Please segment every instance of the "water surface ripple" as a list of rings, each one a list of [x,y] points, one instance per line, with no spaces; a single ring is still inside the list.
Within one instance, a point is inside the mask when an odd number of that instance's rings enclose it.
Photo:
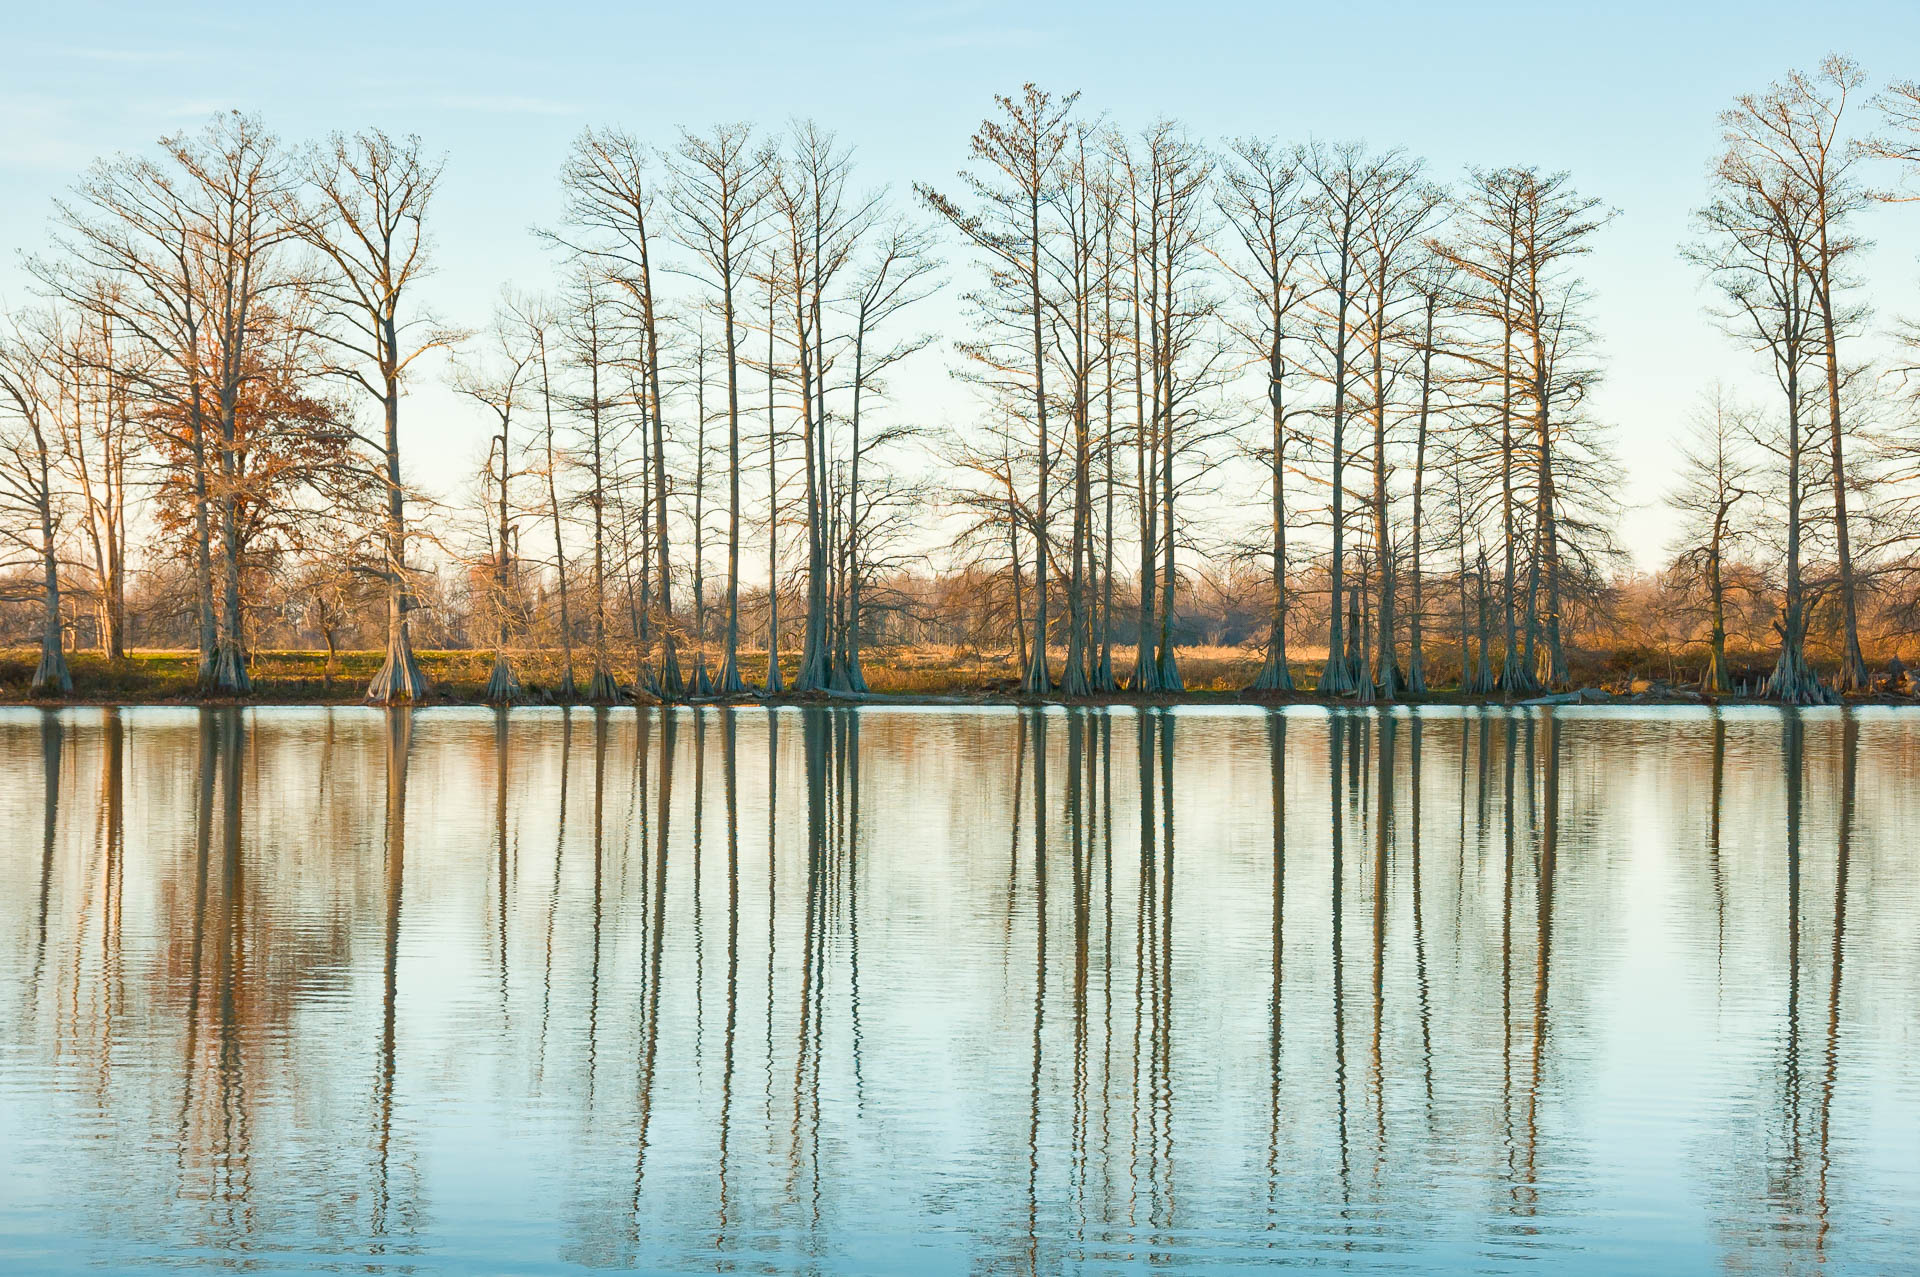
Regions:
[[[0,1268],[24,1272],[174,1271],[1091,1273],[1306,1267],[1421,1272],[1896,1272],[1920,1254],[1920,721],[1895,712],[757,709],[660,711],[8,710],[0,724]]]

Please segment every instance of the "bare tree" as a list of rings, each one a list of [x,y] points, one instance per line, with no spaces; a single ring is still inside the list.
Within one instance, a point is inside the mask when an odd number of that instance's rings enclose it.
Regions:
[[[839,275],[854,260],[857,249],[879,216],[880,196],[850,196],[851,156],[832,133],[804,120],[795,125],[784,153],[774,161],[769,198],[777,229],[776,259],[768,278],[784,282],[786,308],[790,317],[791,376],[800,413],[807,543],[807,603],[800,658],[793,685],[795,692],[821,691],[832,686],[834,641],[829,593],[833,575],[829,525],[838,507],[832,503],[832,462],[828,433],[828,389],[836,353],[846,343],[828,337],[827,322]]]
[[[1401,341],[1408,310],[1424,316],[1427,297],[1413,284],[1426,259],[1421,246],[1444,197],[1441,189],[1423,180],[1421,162],[1390,153],[1371,169],[1373,189],[1362,217],[1359,235],[1364,293],[1362,337],[1370,366],[1369,411],[1374,423],[1371,452],[1373,543],[1378,572],[1373,692],[1385,700],[1397,700],[1406,686],[1396,651],[1396,556],[1392,519],[1390,431],[1396,362],[1389,354],[1390,346]],[[1358,676],[1366,678],[1364,657]]]
[[[554,383],[554,336],[559,319],[546,299],[524,298],[513,307],[512,323],[520,330],[531,353],[540,404],[540,431],[528,447],[533,456],[530,467],[540,480],[543,498],[540,508],[546,519],[552,544],[558,616],[556,630],[561,649],[561,670],[553,694],[564,703],[578,696],[573,650],[575,630],[571,606],[573,595],[565,531],[567,502],[563,500],[560,476],[566,460],[554,407],[559,396]],[[599,298],[591,295],[567,317],[573,321],[565,339],[575,357],[583,359],[590,375],[585,400],[575,405],[588,418],[590,438],[599,426],[602,407],[598,377],[603,315],[594,304]],[[597,642],[596,678],[604,674],[604,642]]]
[[[1263,367],[1269,438],[1253,452],[1267,473],[1271,501],[1270,544],[1273,605],[1265,659],[1249,690],[1264,692],[1291,692],[1295,688],[1287,660],[1288,587],[1286,478],[1292,429],[1286,402],[1287,337],[1299,340],[1304,323],[1298,314],[1312,285],[1305,275],[1309,225],[1304,173],[1295,156],[1267,140],[1243,139],[1233,142],[1221,170],[1216,202],[1232,234],[1228,268],[1240,286],[1242,306],[1232,324],[1252,360]]]
[[[1853,171],[1860,152],[1849,144],[1843,132],[1849,98],[1864,82],[1864,73],[1851,60],[1830,54],[1813,75],[1795,70],[1760,94],[1744,94],[1720,117],[1726,148],[1720,162],[1727,181],[1761,193],[1775,204],[1792,198],[1799,212],[1792,218],[1775,217],[1776,224],[1796,229],[1787,246],[1810,291],[1816,325],[1817,353],[1822,361],[1838,599],[1844,633],[1839,682],[1841,691],[1867,691],[1869,680],[1859,641],[1857,583],[1849,513],[1849,477],[1844,444],[1850,433],[1843,409],[1846,370],[1841,357],[1841,344],[1865,319],[1865,308],[1845,300],[1851,285],[1850,262],[1866,245],[1850,229],[1850,221],[1870,196]]]
[[[1073,495],[1065,574],[1067,641],[1059,688],[1065,695],[1084,696],[1093,689],[1089,658],[1093,649],[1088,587],[1092,563],[1093,396],[1103,334],[1096,330],[1095,313],[1101,293],[1101,246],[1115,208],[1106,194],[1105,150],[1092,123],[1076,119],[1047,201],[1056,231],[1045,241],[1044,268],[1051,282],[1046,294],[1046,333],[1061,370],[1068,424],[1063,443]]]
[[[1511,694],[1533,690],[1533,674],[1520,658],[1517,609],[1519,553],[1522,542],[1518,423],[1515,407],[1517,384],[1515,361],[1516,292],[1520,267],[1519,239],[1526,175],[1523,169],[1470,170],[1466,189],[1457,200],[1449,233],[1434,245],[1437,253],[1457,272],[1456,308],[1481,326],[1483,341],[1463,351],[1487,406],[1485,429],[1497,464],[1502,577],[1500,598],[1503,650],[1497,685]]]
[[[179,136],[162,142],[169,159],[188,179],[202,208],[203,235],[196,247],[210,356],[208,374],[217,433],[215,503],[219,518],[222,571],[221,632],[213,670],[213,686],[222,691],[245,693],[250,686],[243,640],[240,509],[247,448],[238,420],[248,380],[260,372],[253,348],[265,316],[260,314],[291,281],[274,275],[273,253],[292,233],[286,217],[292,181],[290,164],[278,141],[252,118],[236,114],[216,121],[197,143]]]
[[[1202,396],[1217,385],[1223,354],[1214,325],[1216,306],[1206,275],[1207,209],[1213,160],[1180,126],[1164,120],[1148,129],[1142,139],[1150,204],[1147,264],[1151,276],[1145,300],[1148,310],[1146,355],[1151,371],[1153,434],[1159,448],[1161,521],[1159,603],[1159,629],[1154,660],[1156,685],[1167,692],[1184,690],[1175,655],[1178,528],[1176,522],[1177,497],[1183,484],[1176,471],[1176,461],[1202,445],[1207,418]]]
[[[641,347],[641,411],[651,436],[644,450],[651,481],[651,548],[656,562],[649,581],[656,591],[662,650],[654,687],[665,699],[676,699],[685,693],[676,650],[672,603],[671,543],[668,514],[668,481],[665,459],[668,431],[665,417],[660,338],[665,315],[655,288],[655,239],[659,230],[647,147],[622,130],[587,130],[577,137],[561,177],[566,204],[561,229],[542,232],[545,238],[593,264],[626,299]]]
[[[783,694],[786,690],[780,662],[780,617],[781,558],[779,533],[784,510],[779,465],[782,437],[777,417],[778,386],[783,372],[777,349],[778,320],[777,312],[782,286],[778,274],[780,256],[777,244],[768,247],[760,280],[765,292],[766,313],[765,324],[766,429],[768,582],[767,665],[764,690],[768,696]]]
[[[429,688],[412,651],[408,615],[413,606],[399,422],[403,386],[424,356],[455,343],[459,334],[438,324],[425,311],[408,312],[409,289],[430,267],[424,219],[441,175],[441,164],[423,156],[417,137],[396,142],[376,129],[349,136],[337,134],[311,158],[307,174],[308,191],[297,216],[296,231],[325,264],[309,286],[318,312],[315,331],[333,351],[328,370],[364,391],[380,410],[380,433],[355,432],[385,493],[383,577],[387,586],[388,618],[385,660],[368,688],[367,699],[384,704],[415,703]]]
[[[1346,470],[1354,454],[1347,443],[1347,421],[1356,378],[1355,339],[1361,316],[1359,308],[1364,281],[1361,260],[1363,229],[1381,172],[1399,161],[1397,155],[1370,157],[1360,144],[1314,144],[1301,151],[1298,161],[1310,181],[1315,280],[1314,292],[1316,373],[1328,385],[1328,472],[1331,495],[1329,514],[1330,527],[1328,657],[1317,687],[1323,695],[1348,696],[1372,686],[1360,664],[1357,634],[1349,636],[1343,606],[1346,593]]]
[[[1757,470],[1745,452],[1755,424],[1723,387],[1716,386],[1694,416],[1688,443],[1683,448],[1680,481],[1667,502],[1686,521],[1674,549],[1676,570],[1703,581],[1707,596],[1709,628],[1707,664],[1702,673],[1701,691],[1717,695],[1733,690],[1726,666],[1726,568],[1728,555],[1746,534],[1735,518],[1736,507],[1751,496]]]
[[[1868,156],[1900,164],[1906,171],[1902,175],[1903,181],[1911,181],[1920,174],[1920,79],[1890,83],[1875,99],[1874,104],[1880,113],[1885,131],[1867,140],[1865,150]],[[1875,195],[1886,202],[1920,202],[1920,193],[1906,188],[1881,188]]]
[[[1578,194],[1566,172],[1542,175],[1528,168],[1521,173],[1519,206],[1523,214],[1517,234],[1518,264],[1514,293],[1518,362],[1531,412],[1535,542],[1529,568],[1524,639],[1536,683],[1555,689],[1569,677],[1563,642],[1562,606],[1568,583],[1564,573],[1566,552],[1577,549],[1561,503],[1562,489],[1578,482],[1574,428],[1582,424],[1579,413],[1601,378],[1592,354],[1593,337],[1583,318],[1588,293],[1572,265],[1590,250],[1590,239],[1612,216],[1597,199]]]
[[[861,488],[861,465],[868,456],[905,438],[911,431],[900,425],[862,434],[862,407],[885,393],[887,373],[903,360],[932,344],[933,335],[925,332],[886,339],[887,328],[903,311],[929,296],[939,286],[933,275],[942,263],[933,253],[929,233],[905,219],[897,219],[881,230],[869,257],[860,266],[847,307],[852,313],[853,360],[848,461],[845,566],[847,610],[835,672],[835,684],[854,691],[868,690],[861,668],[860,637],[862,624],[861,581],[866,574],[862,531],[868,511]]]
[[[623,445],[632,430],[616,374],[635,365],[634,332],[626,325],[612,285],[591,262],[582,261],[570,279],[569,302],[561,324],[567,362],[574,376],[575,389],[565,398],[574,423],[572,447],[567,450],[583,484],[566,504],[584,512],[590,535],[590,598],[594,668],[587,689],[588,702],[605,705],[619,698],[618,685],[612,674],[608,641],[609,536],[608,513],[616,489],[623,481]],[[549,500],[557,504],[561,497],[550,476],[557,472],[560,452],[552,443],[551,386],[547,355],[547,323],[537,324],[543,404],[547,405]],[[556,521],[556,559],[564,565],[563,539]],[[565,577],[562,565],[562,608],[565,617]],[[564,638],[570,652],[571,635]]]
[[[63,423],[62,453],[82,506],[80,522],[90,557],[100,650],[111,661],[126,657],[128,567],[131,544],[128,520],[135,466],[143,456],[141,432],[135,420],[131,376],[120,363],[148,357],[118,342],[109,302],[79,309],[73,316],[79,348],[70,368],[81,392]]]
[[[916,187],[929,206],[984,255],[990,265],[989,286],[969,295],[988,329],[1004,330],[961,345],[962,352],[989,370],[986,375],[999,383],[1022,382],[1030,392],[1038,487],[1034,541],[1035,606],[1029,667],[1022,673],[1022,690],[1033,695],[1051,690],[1047,610],[1049,477],[1052,465],[1048,427],[1042,213],[1070,135],[1067,127],[1078,93],[1058,98],[1029,82],[1018,96],[996,95],[1000,116],[984,121],[972,137],[970,155],[975,167],[960,175],[976,206],[972,210],[929,187]],[[1008,358],[1007,342],[1024,328],[1032,337],[1022,367]]]
[[[237,695],[249,690],[243,631],[240,517],[248,446],[239,417],[250,379],[265,374],[258,349],[266,311],[291,282],[277,249],[291,233],[286,214],[291,178],[288,156],[257,119],[236,113],[216,118],[199,136],[179,134],[160,139],[161,158],[120,157],[96,165],[68,200],[56,204],[61,259],[36,259],[33,270],[55,293],[120,335],[100,351],[115,350],[117,369],[179,429],[191,496],[200,683],[204,690]],[[221,602],[214,604],[215,535],[219,544]]]
[[[1413,274],[1410,286],[1418,302],[1411,353],[1419,368],[1410,513],[1408,645],[1407,690],[1414,696],[1425,696],[1428,690],[1423,643],[1426,616],[1425,609],[1427,502],[1430,449],[1436,392],[1435,361],[1442,351],[1443,338],[1436,327],[1442,303],[1456,290],[1451,267],[1441,259],[1430,255]]]
[[[0,514],[0,530],[13,552],[0,551],[0,571],[26,567],[38,574],[41,606],[41,656],[28,686],[32,694],[68,695],[73,686],[62,644],[59,544],[64,515],[56,468],[61,400],[68,393],[46,353],[65,339],[56,321],[45,318],[25,324],[10,317],[0,317],[6,324],[0,331]]]
[[[718,312],[722,327],[721,348],[725,366],[728,461],[727,606],[722,661],[714,689],[721,695],[737,695],[747,690],[737,668],[740,621],[739,589],[742,505],[741,482],[743,463],[740,434],[739,340],[741,325],[737,303],[766,213],[766,185],[771,154],[758,147],[749,124],[718,125],[705,135],[685,132],[670,164],[674,180],[668,189],[677,231],[700,265],[699,278],[718,293]]]
[[[1803,573],[1803,543],[1810,522],[1809,487],[1818,458],[1808,424],[1809,367],[1817,346],[1815,287],[1798,245],[1808,237],[1816,213],[1803,186],[1784,180],[1777,169],[1746,164],[1732,148],[1714,170],[1713,199],[1694,215],[1701,239],[1682,251],[1720,292],[1723,302],[1715,312],[1724,329],[1736,340],[1767,357],[1783,400],[1777,430],[1756,434],[1756,442],[1775,456],[1783,469],[1781,538],[1784,573],[1782,604],[1775,627],[1781,648],[1768,685],[1768,695],[1790,704],[1819,704],[1831,698],[1805,657],[1809,604]]]
[[[494,665],[482,695],[493,704],[510,704],[521,695],[509,653],[515,589],[513,552],[518,537],[511,494],[515,453],[514,414],[526,407],[530,383],[538,373],[541,352],[523,320],[527,305],[509,294],[504,297],[495,317],[485,363],[456,367],[454,389],[484,408],[492,419],[486,470],[489,503],[495,516],[487,549],[493,572],[491,604],[496,616]]]

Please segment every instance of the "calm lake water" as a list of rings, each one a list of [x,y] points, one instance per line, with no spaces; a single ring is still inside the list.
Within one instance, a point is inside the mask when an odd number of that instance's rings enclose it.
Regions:
[[[0,712],[0,1270],[108,1270],[1090,1272],[1305,1266],[1433,1272],[1909,1272],[1920,1259],[1920,714],[1698,710],[1390,713],[944,710],[446,711],[146,709]]]

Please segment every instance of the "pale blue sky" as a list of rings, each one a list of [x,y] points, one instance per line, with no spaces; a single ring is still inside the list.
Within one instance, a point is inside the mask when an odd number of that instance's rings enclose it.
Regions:
[[[15,3],[0,97],[0,298],[15,303],[25,290],[13,253],[44,241],[49,200],[96,154],[136,147],[230,106],[257,111],[289,139],[368,124],[420,135],[449,159],[437,221],[437,306],[460,323],[483,323],[502,282],[539,285],[548,263],[525,230],[556,212],[555,174],[569,138],[587,123],[620,123],[665,145],[678,127],[746,117],[768,126],[809,114],[857,145],[864,178],[876,184],[948,179],[993,94],[1032,78],[1134,127],[1165,113],[1205,136],[1355,137],[1424,154],[1442,178],[1468,165],[1519,162],[1572,170],[1580,187],[1621,209],[1590,264],[1611,379],[1599,410],[1617,425],[1637,504],[1657,501],[1669,442],[1704,383],[1748,366],[1704,320],[1693,275],[1675,256],[1716,144],[1715,114],[1734,96],[1835,49],[1859,58],[1876,79],[1920,76],[1920,17],[1912,3],[1547,5],[1543,4],[895,5],[335,4],[282,13],[267,5]],[[1872,296],[1883,314],[1920,311],[1920,211],[1876,211]],[[420,427],[445,443],[425,478],[452,485],[474,427],[437,395],[419,404]],[[964,418],[966,402],[939,377],[915,379],[923,417]],[[1647,508],[1627,515],[1627,540],[1646,563],[1667,536],[1664,516]]]

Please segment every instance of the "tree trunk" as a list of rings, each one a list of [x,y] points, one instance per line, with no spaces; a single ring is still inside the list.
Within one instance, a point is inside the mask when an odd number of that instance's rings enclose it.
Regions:
[[[1516,534],[1514,514],[1515,501],[1513,475],[1515,441],[1513,436],[1512,381],[1513,324],[1511,319],[1513,283],[1510,273],[1502,279],[1501,304],[1502,317],[1501,478],[1502,531],[1504,546],[1502,601],[1504,631],[1502,666],[1498,686],[1510,696],[1530,693],[1533,689],[1532,674],[1520,660],[1516,616]],[[1508,262],[1514,257],[1514,242],[1509,232]]]
[[[557,458],[551,419],[549,414],[546,436],[546,470],[547,492],[555,554],[559,612],[559,635],[562,657],[561,673],[555,689],[556,696],[563,701],[571,701],[577,694],[573,666],[571,621],[566,557],[556,477]]]
[[[1457,633],[1459,670],[1456,686],[1462,696],[1473,691],[1473,679],[1470,663],[1472,657],[1469,622],[1466,560],[1464,552],[1465,532],[1463,523],[1458,549],[1456,573]]]
[[[1478,624],[1478,657],[1472,690],[1474,694],[1484,696],[1496,690],[1497,684],[1493,673],[1489,652],[1491,634],[1488,613],[1488,572],[1484,550],[1480,554],[1477,576]]]
[[[600,344],[598,332],[599,317],[596,310],[590,321],[594,326],[590,380],[589,427],[591,435],[591,456],[593,535],[592,560],[593,594],[593,668],[586,699],[595,706],[609,704],[619,698],[618,685],[611,672],[606,625],[605,539],[605,449],[600,381]],[[543,391],[546,363],[543,343],[542,351]]]
[[[1425,696],[1428,692],[1422,645],[1424,611],[1422,549],[1425,465],[1430,417],[1435,296],[1430,292],[1426,299],[1422,354],[1420,397],[1417,424],[1411,518],[1409,563],[1410,591],[1408,623],[1409,659],[1406,690],[1413,696]]]
[[[219,500],[221,555],[222,599],[219,636],[214,659],[210,690],[219,695],[244,696],[250,689],[242,633],[242,595],[240,573],[240,542],[236,512],[236,499],[229,487]],[[223,466],[225,485],[235,483],[230,461]],[[223,442],[222,452],[230,452]]]
[[[1261,669],[1249,691],[1290,693],[1295,690],[1289,667],[1286,648],[1286,517],[1284,493],[1285,455],[1283,384],[1284,369],[1279,307],[1275,305],[1269,317],[1274,337],[1268,352],[1268,399],[1271,412],[1271,442],[1270,465],[1273,609],[1266,655]]]
[[[785,687],[780,666],[779,630],[779,548],[778,537],[779,515],[779,486],[777,472],[777,429],[775,413],[774,358],[774,289],[769,282],[767,323],[768,343],[767,368],[767,446],[769,491],[768,546],[769,555],[767,671],[764,690],[769,696],[785,694]]]
[[[1157,423],[1157,411],[1150,420],[1147,412],[1144,385],[1145,354],[1141,342],[1140,250],[1136,225],[1132,246],[1134,294],[1132,303],[1137,503],[1140,525],[1139,606],[1135,666],[1130,689],[1137,693],[1159,691],[1158,668],[1153,656],[1152,638],[1155,632],[1158,513],[1158,446],[1153,435],[1153,425]]]
[[[1716,518],[1709,543],[1707,564],[1710,611],[1710,646],[1708,664],[1702,675],[1701,690],[1711,695],[1724,695],[1732,690],[1726,668],[1725,643],[1726,638],[1722,576],[1721,550],[1725,518],[1724,509]]]
[[[844,640],[845,653],[843,679],[848,689],[857,692],[866,692],[868,688],[861,665],[860,644],[861,615],[860,586],[862,571],[859,540],[860,529],[859,476],[862,446],[861,425],[861,404],[865,383],[864,351],[867,319],[864,306],[856,326],[853,396],[850,422],[851,440],[849,457],[846,597],[847,615]]]
[[[1035,419],[1037,439],[1038,492],[1035,513],[1035,609],[1030,662],[1022,677],[1021,690],[1030,695],[1045,694],[1053,689],[1048,654],[1048,514],[1050,465],[1045,386],[1045,352],[1042,329],[1043,310],[1040,261],[1039,178],[1037,171],[1028,193],[1029,223],[1029,276],[1031,300]]]
[[[1162,481],[1165,526],[1160,611],[1160,640],[1157,655],[1157,674],[1162,691],[1184,691],[1175,656],[1174,637],[1176,588],[1175,477],[1173,339],[1174,305],[1173,250],[1170,241],[1160,265],[1164,273],[1158,300],[1161,309],[1155,335],[1157,364],[1156,387],[1161,424],[1159,429],[1164,473]]]
[[[504,418],[499,439],[500,466],[495,533],[497,538],[496,569],[496,605],[499,611],[496,638],[496,656],[483,694],[484,700],[497,705],[509,704],[519,698],[520,688],[513,672],[508,651],[510,633],[508,620],[511,602],[511,564],[509,552],[511,534],[508,485],[509,472],[509,439]]]
[[[1109,220],[1106,238],[1106,257],[1103,270],[1103,438],[1102,442],[1104,529],[1101,551],[1101,614],[1097,661],[1090,682],[1095,693],[1111,693],[1119,688],[1112,662],[1115,513],[1113,463],[1114,387],[1112,301],[1112,234]]]
[[[1390,518],[1386,445],[1386,401],[1384,375],[1384,346],[1387,325],[1385,311],[1387,284],[1384,272],[1376,287],[1376,302],[1371,343],[1374,396],[1373,509],[1375,551],[1379,572],[1375,633],[1377,674],[1374,686],[1378,696],[1385,701],[1398,700],[1401,690],[1395,646],[1396,627],[1394,617],[1395,590],[1394,559]]]
[[[40,528],[43,589],[43,605],[40,658],[29,685],[29,695],[63,697],[72,694],[73,684],[63,649],[57,546],[52,509],[51,472],[43,440],[39,460],[40,489],[37,502]]]
[[[1008,522],[1009,558],[1012,574],[1014,630],[1016,640],[1018,668],[1024,671],[1029,661],[1028,638],[1024,608],[1024,585],[1021,570],[1021,558],[1018,535],[1019,530],[1018,503],[1010,476],[1008,485],[1009,518]],[[1008,458],[1009,473],[1011,477],[1011,460]]]
[[[214,660],[218,644],[212,580],[211,528],[207,476],[207,462],[203,412],[197,387],[190,407],[189,448],[193,458],[194,568],[198,630],[197,683],[203,692],[215,688]]]
[[[385,537],[388,590],[388,631],[385,659],[369,686],[365,699],[380,704],[393,705],[417,702],[426,696],[429,684],[417,663],[411,646],[408,620],[409,598],[406,563],[406,539],[397,418],[398,392],[397,373],[389,368],[384,380],[385,435],[384,440],[385,485],[388,503]],[[393,322],[387,319],[385,333],[388,350],[398,349]]]
[[[714,695],[714,688],[707,668],[705,647],[707,639],[704,582],[704,507],[706,467],[705,360],[705,339],[702,331],[696,374],[696,454],[695,458],[692,586],[694,598],[694,616],[693,639],[695,646],[695,659],[689,689],[693,695],[703,697]]]
[[[826,576],[828,568],[824,540],[820,461],[823,442],[816,433],[811,340],[807,323],[807,308],[798,277],[795,282],[796,338],[800,396],[802,407],[803,458],[806,470],[805,500],[808,537],[808,584],[806,617],[800,663],[794,682],[794,691],[804,693],[827,689],[830,679],[826,607]]]
[[[675,649],[671,591],[671,567],[665,458],[665,435],[657,326],[645,237],[642,231],[639,279],[646,358],[648,413],[650,419],[653,493],[654,551],[656,558],[662,650],[660,672],[654,684],[659,695],[669,701],[681,699],[685,691]]]
[[[1074,436],[1074,496],[1068,588],[1068,647],[1061,679],[1061,693],[1072,697],[1090,694],[1088,643],[1091,627],[1088,611],[1088,575],[1092,568],[1091,539],[1092,535],[1090,406],[1089,402],[1090,374],[1087,364],[1088,316],[1085,301],[1084,270],[1076,281],[1073,420]]]
[[[1787,496],[1785,584],[1781,619],[1774,626],[1780,638],[1780,651],[1767,684],[1767,696],[1790,705],[1813,705],[1829,703],[1833,698],[1805,660],[1806,611],[1800,559],[1803,494],[1801,473],[1803,446],[1800,415],[1799,354],[1797,341],[1788,341],[1785,362],[1787,434]]]
[[[1331,432],[1331,546],[1329,576],[1329,611],[1328,654],[1317,689],[1324,696],[1346,696],[1357,690],[1357,672],[1350,660],[1342,616],[1345,539],[1344,488],[1347,361],[1347,324],[1349,248],[1344,236],[1340,247],[1333,321],[1336,327],[1332,369],[1333,389]]]
[[[1819,270],[1815,276],[1823,338],[1836,559],[1843,630],[1843,653],[1837,681],[1841,692],[1863,692],[1869,690],[1870,682],[1860,645],[1857,616],[1857,585],[1851,550],[1836,323],[1833,301],[1833,253],[1829,238],[1827,188],[1821,184],[1818,223]]]
[[[722,270],[722,297],[727,385],[729,488],[727,615],[721,668],[715,686],[721,695],[743,694],[747,689],[739,673],[738,654],[740,624],[739,595],[741,522],[741,464],[738,381],[738,361],[732,275],[730,270]],[[725,248],[722,254],[730,261],[731,248]]]
[[[1541,622],[1543,648],[1539,655],[1536,681],[1550,690],[1564,686],[1569,676],[1561,635],[1558,530],[1555,506],[1555,484],[1547,386],[1543,372],[1537,392],[1539,410],[1537,487],[1538,497],[1537,523],[1540,570],[1545,586],[1545,610]]]

